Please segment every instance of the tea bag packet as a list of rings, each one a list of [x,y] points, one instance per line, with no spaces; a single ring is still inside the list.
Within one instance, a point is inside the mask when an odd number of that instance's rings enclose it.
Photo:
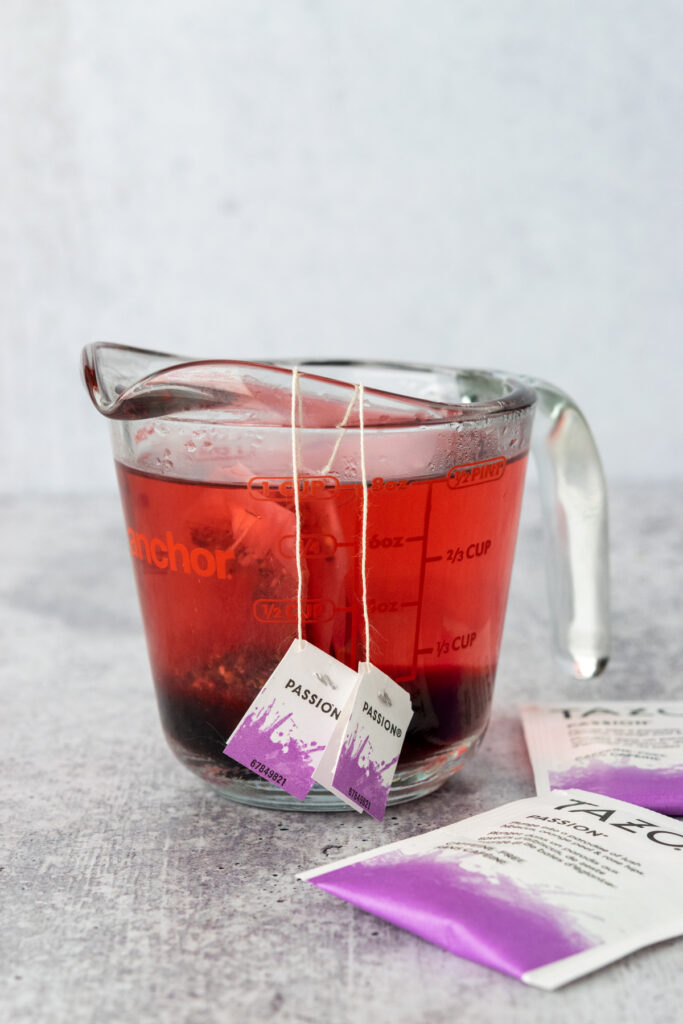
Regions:
[[[364,810],[378,820],[382,820],[385,812],[388,794],[408,725],[413,715],[409,693],[373,665],[365,663],[359,667],[358,680],[346,709],[335,729],[325,752],[314,773],[314,779],[356,810]]]
[[[457,955],[511,975],[527,984],[551,991],[645,946],[683,934],[683,823],[633,805],[581,790],[567,790],[517,801],[426,834],[398,842],[301,874],[297,877],[405,929]]]
[[[586,703],[547,704],[523,707],[521,713],[524,732],[532,764],[537,792],[544,794],[556,789],[579,787],[669,814],[683,814],[683,702],[637,702],[615,701],[602,704]]]
[[[224,753],[263,778],[302,801],[312,788],[314,772],[345,705],[356,684],[356,673],[329,655],[305,641],[295,639],[226,743]]]

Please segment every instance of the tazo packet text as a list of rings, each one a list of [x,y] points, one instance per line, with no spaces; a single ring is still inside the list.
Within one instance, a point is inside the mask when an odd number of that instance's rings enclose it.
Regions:
[[[499,970],[536,987],[552,990],[645,946],[683,934],[683,823],[629,804],[577,789],[517,801],[458,823],[299,875],[318,887],[442,947],[455,954]]]
[[[668,814],[683,814],[683,702],[630,702],[619,701],[602,704],[588,703],[545,704],[521,708],[522,721],[538,794],[575,787],[596,792]]]

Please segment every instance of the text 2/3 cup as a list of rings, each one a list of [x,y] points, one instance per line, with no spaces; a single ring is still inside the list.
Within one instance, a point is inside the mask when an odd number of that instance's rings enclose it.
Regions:
[[[350,363],[300,363],[299,496],[305,638],[354,669],[364,656],[360,562],[362,492],[357,408],[341,428],[356,383],[363,380],[368,503],[367,552],[368,605],[374,663],[409,691],[415,712],[390,794],[393,803],[428,793],[444,782],[475,749],[487,725],[501,638],[534,414],[537,410],[535,451],[546,512],[549,577],[557,654],[574,675],[591,677],[603,669],[609,653],[605,482],[590,431],[572,401],[550,386],[500,373],[411,365]],[[126,525],[163,728],[180,761],[231,797],[262,806],[303,806],[225,757],[224,743],[297,633],[296,533],[290,427],[291,367],[223,361],[184,362],[173,356],[102,344],[84,349],[84,378],[97,409],[109,418]],[[316,787],[303,807],[340,809],[335,797]]]

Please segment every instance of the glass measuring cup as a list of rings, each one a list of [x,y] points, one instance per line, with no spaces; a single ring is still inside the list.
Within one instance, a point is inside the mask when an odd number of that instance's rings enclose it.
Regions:
[[[367,576],[373,662],[409,690],[415,711],[388,802],[417,798],[441,785],[476,749],[487,726],[499,652],[534,412],[538,413],[535,448],[549,541],[547,561],[557,654],[571,673],[584,679],[598,674],[607,662],[609,642],[606,495],[600,462],[587,424],[570,398],[548,385],[501,373],[404,364],[300,362],[299,488],[304,582],[304,636],[354,669],[363,657],[360,556],[362,494],[357,407],[341,428],[356,382],[363,380],[368,501]],[[109,418],[122,501],[162,724],[170,745],[182,763],[230,797],[259,806],[340,809],[338,800],[316,787],[303,805],[223,755],[225,741],[297,633],[297,580],[290,420],[291,366],[224,361],[181,362],[178,357],[99,343],[83,350],[84,379],[97,409]]]

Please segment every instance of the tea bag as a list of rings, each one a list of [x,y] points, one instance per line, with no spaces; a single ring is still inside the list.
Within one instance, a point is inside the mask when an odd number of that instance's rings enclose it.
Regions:
[[[378,820],[382,820],[385,812],[388,794],[408,725],[413,714],[409,693],[369,662],[359,666],[358,678],[344,713],[337,724],[322,758],[314,772],[314,779],[356,810],[364,810]]]

